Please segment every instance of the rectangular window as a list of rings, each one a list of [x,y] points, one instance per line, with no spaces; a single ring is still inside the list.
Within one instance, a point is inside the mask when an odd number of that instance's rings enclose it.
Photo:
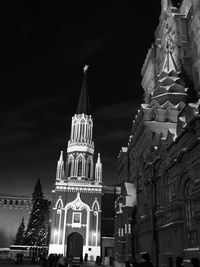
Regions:
[[[81,213],[79,212],[74,212],[72,218],[72,227],[81,227]]]
[[[127,234],[127,224],[125,224],[125,234]]]
[[[121,228],[121,236],[123,236],[123,228]]]
[[[128,224],[128,233],[131,234],[131,224]]]

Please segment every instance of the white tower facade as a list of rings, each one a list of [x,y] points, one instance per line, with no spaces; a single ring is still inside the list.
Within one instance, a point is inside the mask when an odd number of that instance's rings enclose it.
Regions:
[[[53,194],[51,220],[51,233],[49,249],[49,254],[53,253],[62,254],[71,257],[83,257],[88,256],[88,260],[95,260],[97,256],[101,256],[100,242],[101,238],[101,209],[102,187],[102,166],[99,153],[96,166],[94,166],[93,120],[89,108],[89,100],[86,82],[86,75],[87,69],[85,66],[84,71],[84,77],[78,105],[76,113],[72,118],[70,139],[68,143],[65,162],[62,150],[57,165],[55,188]]]

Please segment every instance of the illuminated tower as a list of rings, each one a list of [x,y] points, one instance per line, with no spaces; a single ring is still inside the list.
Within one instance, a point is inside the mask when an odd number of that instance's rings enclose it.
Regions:
[[[102,166],[99,153],[95,168],[93,160],[94,153],[93,130],[93,121],[89,109],[89,101],[86,80],[86,75],[88,66],[84,66],[84,77],[76,114],[72,117],[71,132],[71,136],[67,146],[66,164],[64,161],[62,150],[57,166],[55,189],[53,193],[51,221],[51,235],[49,249],[49,253],[60,253],[70,257],[83,257],[88,253],[88,259],[95,260],[96,256],[100,256],[101,224],[101,209],[102,187]]]

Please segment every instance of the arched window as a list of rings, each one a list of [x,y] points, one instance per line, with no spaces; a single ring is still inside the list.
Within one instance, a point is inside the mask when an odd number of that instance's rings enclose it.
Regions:
[[[72,176],[71,175],[71,172],[72,162],[71,159],[68,164],[68,177]]]
[[[81,119],[81,138],[82,138],[86,137],[84,136],[85,128],[85,120],[83,119]]]
[[[192,181],[188,180],[185,185],[185,189],[184,193],[185,197],[185,205],[186,221],[186,225],[188,229],[191,229],[192,225],[192,221],[193,213],[192,209],[191,192],[191,182]]]
[[[88,177],[90,180],[91,176],[91,161],[89,159],[88,166]]]
[[[82,160],[83,159],[79,158],[78,163],[78,175],[79,177],[82,176]]]

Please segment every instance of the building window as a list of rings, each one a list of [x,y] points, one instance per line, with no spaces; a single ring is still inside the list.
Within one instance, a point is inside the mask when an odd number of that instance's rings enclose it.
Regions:
[[[125,234],[127,234],[127,224],[125,224]]]
[[[185,185],[184,195],[185,199],[185,212],[186,224],[186,228],[188,243],[188,247],[196,247],[197,245],[197,239],[198,241],[197,233],[196,229],[193,228],[193,215],[194,217],[193,211],[192,198],[191,200],[192,188],[191,182],[192,181],[188,180]]]
[[[121,235],[123,238],[124,233],[123,228],[121,228]]]
[[[192,209],[191,192],[191,182],[189,179],[186,183],[185,188],[185,206],[186,220],[186,224],[188,229],[191,229],[192,225],[192,218],[193,214]]]
[[[82,161],[80,158],[78,161],[78,175],[79,177],[82,176]]]
[[[71,172],[72,162],[71,160],[68,164],[68,177],[72,176],[71,175]]]
[[[131,224],[128,224],[128,233],[131,234]]]
[[[85,120],[82,119],[81,122],[80,128],[81,127],[80,129],[82,130],[80,130],[81,132],[81,139],[85,138]]]
[[[88,165],[88,177],[90,180],[91,176],[91,162],[89,160]]]
[[[172,180],[168,177],[167,181],[166,192],[166,198],[168,201],[168,203],[171,203],[176,197],[176,193],[177,185],[176,178],[172,179]]]

